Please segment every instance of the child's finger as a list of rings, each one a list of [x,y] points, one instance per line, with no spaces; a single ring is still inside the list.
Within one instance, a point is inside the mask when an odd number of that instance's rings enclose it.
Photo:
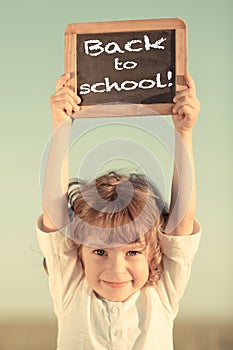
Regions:
[[[178,91],[174,97],[173,100],[174,103],[176,103],[181,99],[187,97],[189,97],[193,99],[196,99],[196,96],[195,91],[189,88],[187,88],[184,90]]]
[[[173,98],[173,102],[176,103],[181,100],[185,98],[194,98],[195,95],[188,89],[187,89],[180,91],[176,93],[175,97]]]
[[[51,98],[51,105],[55,107],[53,108],[56,108],[62,104],[66,105],[64,104],[68,103],[72,106],[72,110],[76,112],[80,109],[79,108],[76,102],[77,100],[78,99],[74,99],[73,96],[71,96],[70,92],[71,90],[70,91],[61,93],[53,95]],[[77,97],[76,94],[75,97]]]
[[[193,113],[193,109],[192,107],[187,105],[184,105],[180,107],[177,113],[178,116],[180,117],[191,118],[192,120]]]
[[[194,81],[189,73],[186,73],[185,77],[186,79],[187,88],[183,89],[185,90],[178,91],[172,101],[176,103],[181,97],[191,95],[194,97],[196,96],[196,89]]]
[[[55,92],[54,96],[60,98],[70,97],[74,100],[76,104],[80,104],[81,102],[81,98],[74,92],[69,88],[67,87],[63,87],[61,88]]]
[[[79,111],[79,107],[77,105],[73,105],[73,104],[66,100],[67,101],[60,101],[56,103],[56,109],[57,111],[61,111],[65,112],[67,116],[71,116],[73,112],[75,112]]]
[[[187,96],[184,96],[180,98],[174,106],[172,111],[174,115],[175,114],[176,114],[180,107],[186,105],[187,105],[193,108],[195,107],[195,102],[191,97]]]
[[[73,108],[69,101],[65,101],[63,105],[63,110],[66,112],[67,116],[71,116]]]
[[[188,71],[185,75],[186,83],[188,88],[194,91],[194,93],[196,93],[196,89],[194,81],[192,77]]]
[[[70,78],[70,73],[65,73],[67,74],[63,74],[58,80],[56,84],[56,90],[58,90],[63,87],[64,87],[67,82]]]
[[[74,91],[67,87],[65,87],[59,92],[62,94],[66,93],[67,94],[71,96],[75,101],[75,102],[79,104],[81,101],[81,99]]]

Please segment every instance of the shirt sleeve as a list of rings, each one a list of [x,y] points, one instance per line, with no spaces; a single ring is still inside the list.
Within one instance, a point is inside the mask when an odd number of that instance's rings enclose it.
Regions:
[[[81,263],[77,255],[77,245],[63,234],[58,231],[47,233],[42,230],[42,216],[38,220],[36,228],[39,245],[42,252],[45,258],[48,271],[49,285],[50,291],[54,304],[54,311],[58,316],[71,300],[75,290],[78,286],[83,274],[83,271]]]
[[[163,261],[164,271],[161,276],[161,280],[157,284],[156,288],[166,309],[174,315],[174,318],[178,311],[178,304],[183,295],[189,280],[191,270],[191,266],[199,245],[201,234],[201,228],[199,222],[195,219],[194,230],[193,234],[184,236],[173,236],[160,233],[159,237],[161,248],[163,255]]]

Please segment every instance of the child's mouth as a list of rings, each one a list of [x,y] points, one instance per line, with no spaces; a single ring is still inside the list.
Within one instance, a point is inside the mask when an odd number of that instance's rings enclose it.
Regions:
[[[114,282],[106,281],[102,280],[103,283],[112,288],[121,288],[128,284],[129,282],[130,281],[120,282]]]

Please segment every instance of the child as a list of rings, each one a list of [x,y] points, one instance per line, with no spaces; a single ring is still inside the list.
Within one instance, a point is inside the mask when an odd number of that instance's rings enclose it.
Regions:
[[[68,148],[72,121],[71,115],[79,110],[80,99],[66,86],[69,80],[69,75],[64,75],[58,80],[56,92],[51,96],[51,106],[54,131],[45,176],[43,195],[43,215],[39,220],[37,229],[40,246],[45,258],[51,292],[58,321],[58,331],[57,350],[104,350],[108,349],[135,350],[173,350],[172,334],[173,322],[178,310],[178,305],[189,279],[191,264],[198,247],[200,236],[200,227],[195,218],[196,205],[194,161],[192,147],[192,131],[200,109],[200,105],[196,95],[194,82],[188,73],[186,77],[187,88],[175,95],[172,117],[175,129],[175,160],[170,207],[168,211],[156,187],[143,175],[134,174],[126,175],[114,172],[103,175],[92,182],[68,181],[68,157],[64,157]],[[67,200],[75,217],[70,220]]]

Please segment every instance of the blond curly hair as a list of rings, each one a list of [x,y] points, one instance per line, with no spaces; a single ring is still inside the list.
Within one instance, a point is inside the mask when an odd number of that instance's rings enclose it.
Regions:
[[[140,241],[143,235],[148,249],[149,278],[146,285],[152,285],[159,280],[163,269],[162,258],[162,254],[159,243],[158,232],[163,232],[167,221],[168,211],[166,204],[157,188],[145,175],[134,173],[128,175],[113,171],[100,176],[92,181],[83,181],[76,179],[71,179],[69,184],[68,201],[71,209],[78,220],[75,231],[73,233],[73,239],[78,242],[85,242],[92,234],[98,235],[99,229],[106,230],[103,239],[103,243],[111,247],[117,241],[117,245],[122,245]],[[77,244],[80,260],[82,244]]]

